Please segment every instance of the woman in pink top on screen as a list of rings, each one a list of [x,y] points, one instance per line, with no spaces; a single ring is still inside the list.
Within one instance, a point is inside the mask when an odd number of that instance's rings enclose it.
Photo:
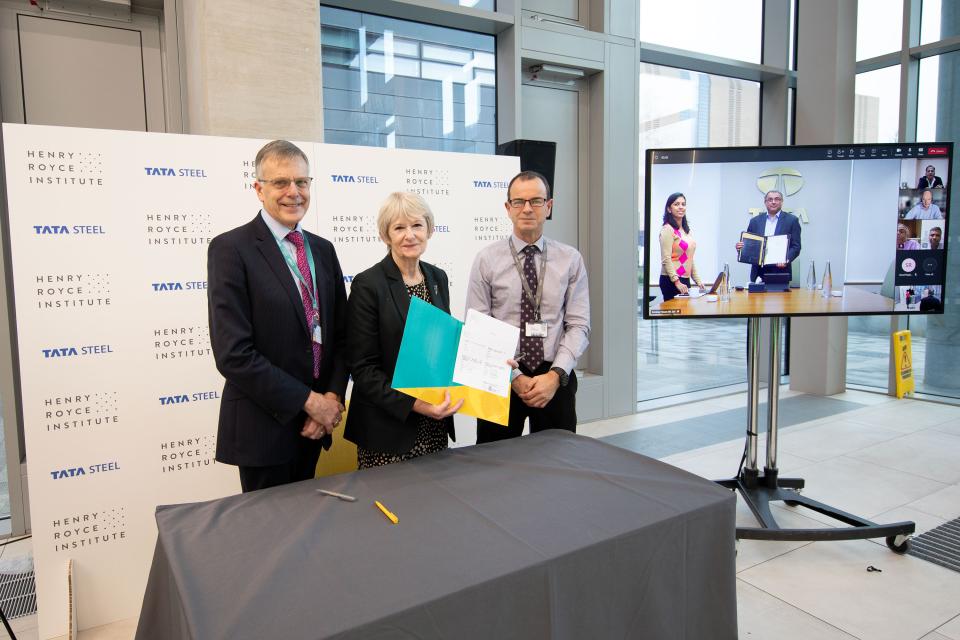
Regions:
[[[690,235],[690,228],[686,215],[686,200],[684,195],[678,192],[670,195],[667,199],[664,212],[663,223],[659,236],[661,255],[661,272],[659,284],[664,301],[668,301],[679,295],[687,293],[692,281],[703,290],[703,284],[697,272],[693,258],[697,243]]]

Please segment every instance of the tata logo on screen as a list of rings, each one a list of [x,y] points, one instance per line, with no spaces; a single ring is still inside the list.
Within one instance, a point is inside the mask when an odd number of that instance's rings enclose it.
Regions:
[[[332,174],[331,174],[330,173],[331,182],[336,183],[369,184],[380,184],[379,176],[367,175]]]
[[[152,167],[148,166],[144,168],[147,176],[156,177],[169,177],[192,178],[199,178],[204,179],[208,177],[205,169],[197,168]]]
[[[211,391],[198,391],[198,392],[161,396],[158,398],[161,406],[168,406],[206,401],[211,400],[215,400],[220,398],[220,392],[216,390]]]
[[[786,197],[792,196],[800,191],[805,183],[801,172],[795,169],[783,167],[765,169],[757,178],[757,187],[764,194],[770,191],[779,191]]]
[[[796,215],[803,224],[809,224],[809,218],[805,208],[793,208],[788,205],[787,198],[800,192],[805,183],[802,173],[798,170],[787,167],[773,167],[762,171],[756,180],[756,186],[761,193],[766,194],[771,191],[777,191],[783,195],[783,202],[782,211]],[[767,210],[763,207],[754,207],[747,210],[750,216],[759,215]]]
[[[167,282],[155,282],[151,283],[152,290],[155,292],[194,291],[207,290],[207,281],[169,281]]]
[[[120,470],[120,464],[116,461],[109,461],[88,465],[89,466],[68,467],[57,469],[50,470],[51,479],[55,480],[60,480],[73,478],[77,478],[83,476]]]
[[[73,346],[47,348],[41,350],[44,359],[94,355],[105,355],[113,352],[112,346],[108,344],[93,345],[77,347]]]
[[[33,229],[36,235],[44,236],[57,235],[61,236],[66,235],[107,235],[102,225],[74,225],[70,226],[62,225],[33,225]]]
[[[508,189],[509,181],[494,180],[476,179],[472,181],[475,189],[491,189],[504,190]]]

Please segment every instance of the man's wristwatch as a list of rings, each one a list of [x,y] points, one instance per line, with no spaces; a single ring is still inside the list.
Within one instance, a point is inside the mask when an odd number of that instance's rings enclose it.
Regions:
[[[558,367],[552,367],[550,370],[558,374],[560,387],[566,387],[569,381],[569,376],[562,368]]]

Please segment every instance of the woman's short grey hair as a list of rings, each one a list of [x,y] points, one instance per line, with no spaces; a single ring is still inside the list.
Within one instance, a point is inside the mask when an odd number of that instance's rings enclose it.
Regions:
[[[422,218],[426,223],[428,239],[434,232],[434,216],[427,202],[418,194],[406,192],[394,192],[389,195],[381,206],[379,212],[377,222],[380,238],[389,245],[389,230],[391,225],[401,218],[405,218],[414,220]]]

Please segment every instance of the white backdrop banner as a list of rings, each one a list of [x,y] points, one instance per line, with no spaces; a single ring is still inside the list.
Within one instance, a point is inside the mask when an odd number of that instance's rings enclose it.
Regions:
[[[206,249],[213,236],[252,220],[260,208],[253,187],[253,157],[265,141],[257,140],[2,124],[8,212],[6,232],[10,243],[16,330],[41,638],[63,635],[67,630],[66,562],[73,560],[80,629],[138,615],[156,537],[155,506],[212,499],[240,491],[236,469],[213,462],[221,383],[211,352],[206,309]],[[347,282],[386,255],[375,224],[378,207],[388,193],[400,190],[421,193],[434,210],[437,228],[424,259],[446,270],[451,282],[451,311],[462,319],[469,268],[478,249],[509,234],[511,226],[503,208],[507,180],[519,170],[518,158],[299,143],[310,159],[314,185],[306,227],[335,243]]]

